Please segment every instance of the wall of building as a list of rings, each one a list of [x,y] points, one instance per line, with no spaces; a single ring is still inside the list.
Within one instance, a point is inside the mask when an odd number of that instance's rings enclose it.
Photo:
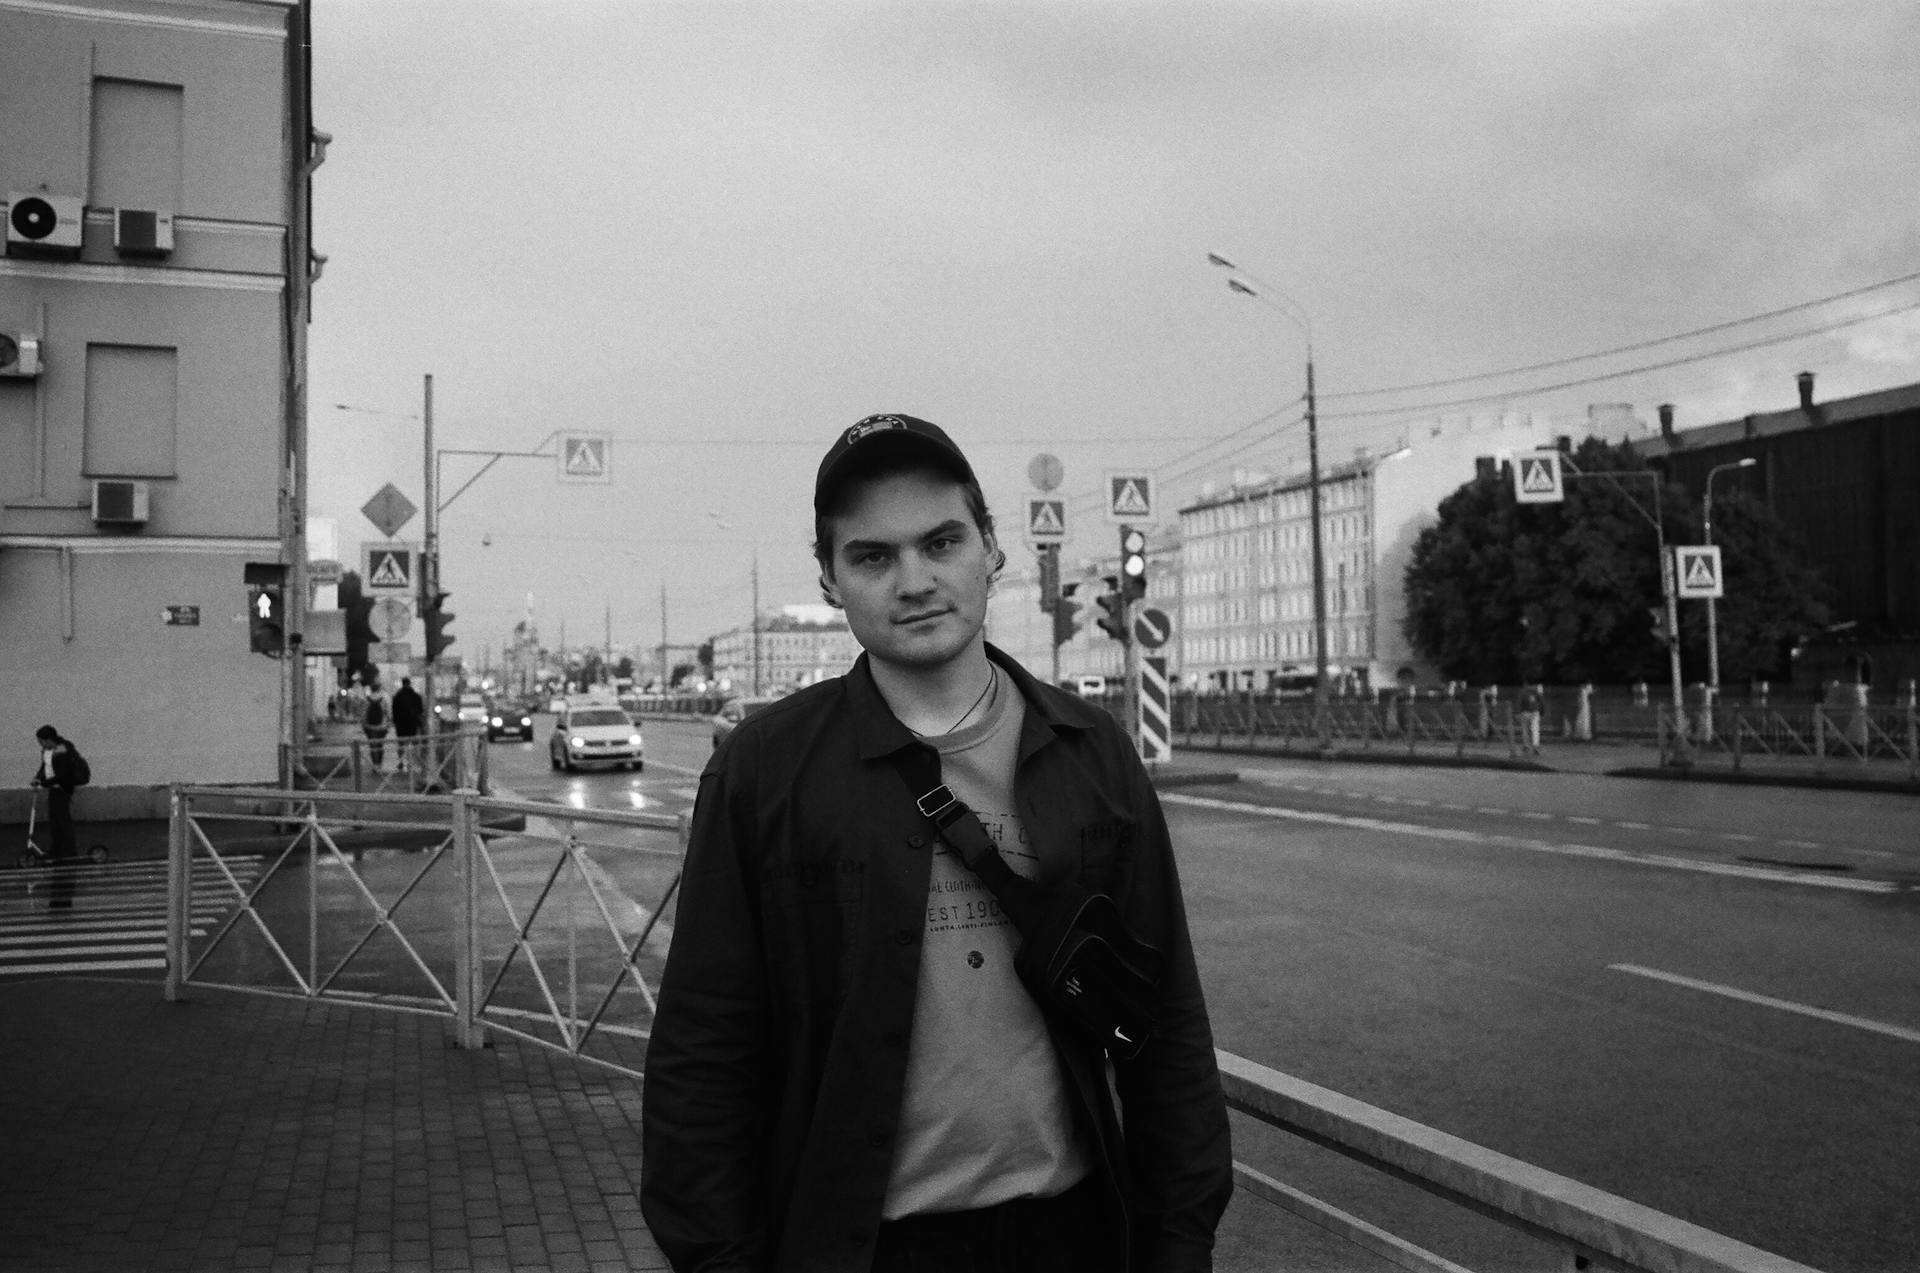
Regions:
[[[0,129],[0,199],[16,191],[83,199],[84,244],[76,259],[9,253],[0,259],[0,330],[37,334],[44,368],[37,378],[0,380],[0,717],[23,725],[0,755],[17,759],[0,788],[27,779],[33,763],[31,725],[54,722],[89,755],[97,784],[80,806],[113,804],[111,792],[181,781],[273,781],[282,729],[280,663],[250,651],[243,564],[281,559],[281,497],[290,359],[286,262],[294,158],[288,32],[293,5],[252,0],[81,0],[56,6],[0,0],[0,85],[6,85],[7,117]],[[89,506],[96,478],[140,478],[150,489],[150,518],[142,529],[96,527]],[[174,251],[160,259],[123,256],[114,247],[114,213],[124,207],[173,213]]]

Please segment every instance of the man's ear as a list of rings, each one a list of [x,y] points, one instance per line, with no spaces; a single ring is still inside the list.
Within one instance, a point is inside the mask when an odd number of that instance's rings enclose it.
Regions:
[[[819,578],[820,591],[824,601],[829,605],[837,609],[843,607],[836,590],[827,573],[823,570]]]

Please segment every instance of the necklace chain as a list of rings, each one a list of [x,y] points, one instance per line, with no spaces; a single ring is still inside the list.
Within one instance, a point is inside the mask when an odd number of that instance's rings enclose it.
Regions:
[[[981,705],[997,687],[997,670],[990,665],[989,683],[981,692],[979,696],[963,715],[950,726],[937,734],[924,734],[919,731],[909,729],[918,737],[935,737],[950,734],[956,730],[979,709]]]

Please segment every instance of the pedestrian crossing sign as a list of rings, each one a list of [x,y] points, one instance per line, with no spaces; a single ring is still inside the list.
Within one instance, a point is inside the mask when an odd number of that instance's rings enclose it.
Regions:
[[[1718,599],[1724,597],[1724,584],[1721,571],[1720,549],[1716,546],[1676,546],[1674,552],[1677,584],[1676,595],[1682,599]]]
[[[1555,503],[1564,501],[1564,489],[1560,454],[1556,451],[1520,452],[1513,457],[1514,498],[1520,503]]]
[[[1118,524],[1152,521],[1153,517],[1153,479],[1151,473],[1107,473],[1107,521]]]
[[[419,545],[413,542],[386,541],[362,543],[361,570],[362,586],[366,591],[377,593],[411,593],[415,587]]]
[[[1028,540],[1034,544],[1057,544],[1064,541],[1066,534],[1066,522],[1065,501],[1061,499],[1028,497]]]
[[[602,433],[564,433],[559,436],[558,450],[559,480],[564,482],[611,484],[610,462],[611,435]]]

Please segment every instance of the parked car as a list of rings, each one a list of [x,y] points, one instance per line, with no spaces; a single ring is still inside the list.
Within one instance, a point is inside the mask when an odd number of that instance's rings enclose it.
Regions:
[[[725,702],[718,713],[712,719],[712,745],[716,749],[721,745],[739,723],[753,712],[777,700],[772,697],[747,697],[731,699]]]
[[[489,704],[486,722],[488,740],[493,741],[510,736],[529,742],[534,738],[533,714],[529,705],[522,701],[514,700],[499,700]]]
[[[643,738],[638,725],[620,707],[601,704],[570,705],[559,713],[549,741],[550,762],[554,769],[570,771],[583,766],[610,765],[627,765],[637,772],[643,769]]]
[[[476,692],[467,692],[458,696],[457,700],[438,702],[435,707],[435,714],[443,724],[458,728],[484,725],[489,717],[489,708],[484,696]]]

